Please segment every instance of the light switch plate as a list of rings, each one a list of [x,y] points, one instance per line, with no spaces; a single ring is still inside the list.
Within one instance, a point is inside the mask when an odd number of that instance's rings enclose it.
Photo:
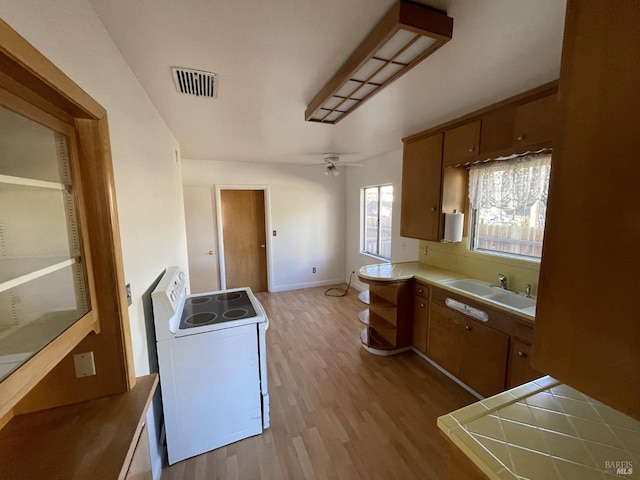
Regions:
[[[76,375],[77,379],[78,378],[89,376],[96,375],[96,372],[93,352],[88,352],[84,353],[74,354],[74,363]]]

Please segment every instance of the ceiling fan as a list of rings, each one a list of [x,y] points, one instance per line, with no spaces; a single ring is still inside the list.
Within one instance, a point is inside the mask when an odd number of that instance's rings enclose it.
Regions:
[[[340,153],[323,153],[323,162],[315,165],[325,165],[325,175],[332,177],[338,176],[341,173],[338,169],[338,165],[345,166],[357,167],[361,167],[364,165],[361,163],[350,163],[340,162]]]

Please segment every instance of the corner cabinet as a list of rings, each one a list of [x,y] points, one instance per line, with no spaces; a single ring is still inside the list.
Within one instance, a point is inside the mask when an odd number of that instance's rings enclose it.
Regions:
[[[596,0],[587,2],[568,0],[561,65],[559,129],[554,148],[546,224],[544,251],[542,255],[532,362],[534,367],[596,399],[640,420],[640,317],[637,304],[640,266],[639,242],[640,238],[640,203],[637,191],[640,174],[640,91],[637,86],[640,75],[640,50],[630,46],[640,44],[640,2]],[[592,239],[606,231],[606,251],[594,254]]]

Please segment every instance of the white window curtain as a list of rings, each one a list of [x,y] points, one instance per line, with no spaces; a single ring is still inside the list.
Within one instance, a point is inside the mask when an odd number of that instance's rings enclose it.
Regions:
[[[548,187],[551,165],[551,153],[538,153],[524,155],[513,159],[490,162],[470,167],[469,176],[469,194],[470,204],[473,209],[493,207],[511,209],[518,209],[532,206],[538,201],[546,204],[548,193]]]

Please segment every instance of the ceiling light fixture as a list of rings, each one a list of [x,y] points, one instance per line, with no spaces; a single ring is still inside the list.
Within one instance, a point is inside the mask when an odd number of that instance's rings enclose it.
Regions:
[[[335,177],[339,175],[340,173],[338,169],[334,164],[330,163],[331,164],[328,164],[324,173],[328,176],[331,177]]]
[[[424,5],[404,0],[399,0],[388,12],[357,48],[328,83],[322,89],[308,106],[305,112],[305,120],[314,122],[334,124],[396,79],[408,71],[452,38],[453,19],[440,11]]]

